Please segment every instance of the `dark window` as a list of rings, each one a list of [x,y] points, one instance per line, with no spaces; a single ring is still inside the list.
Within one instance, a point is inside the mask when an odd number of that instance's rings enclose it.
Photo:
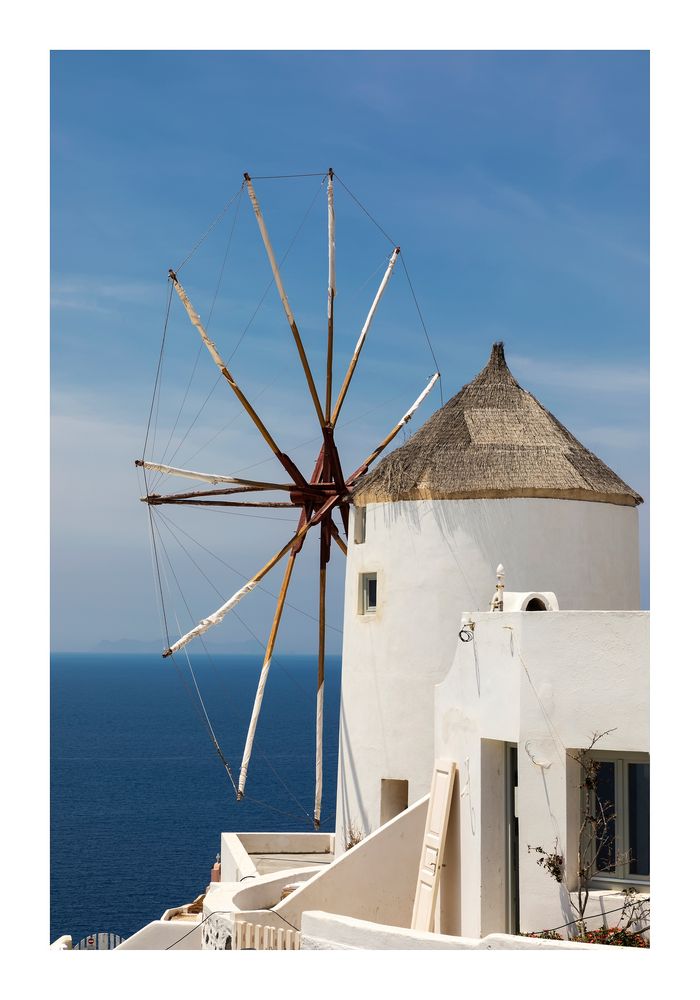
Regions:
[[[607,881],[648,881],[650,872],[650,765],[641,754],[618,755],[600,752],[594,755],[599,762],[597,781],[597,814],[606,820],[606,826],[597,828],[597,879]]]
[[[359,606],[358,610],[360,614],[376,613],[377,605],[377,573],[361,573],[359,579],[360,583],[359,592]]]
[[[650,800],[649,763],[628,763],[627,767],[628,771],[629,831],[629,850],[631,856],[629,870],[630,874],[649,877],[650,868],[650,845],[649,841],[650,813],[649,806]]]

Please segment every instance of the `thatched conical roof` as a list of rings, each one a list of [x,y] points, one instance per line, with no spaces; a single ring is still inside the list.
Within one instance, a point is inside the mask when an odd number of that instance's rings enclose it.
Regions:
[[[425,423],[408,441],[381,461],[376,468],[358,481],[352,496],[357,505],[404,500],[539,497],[593,501],[632,506],[643,502],[641,497],[580,442],[512,376],[505,359],[503,343],[494,343],[488,365]]]

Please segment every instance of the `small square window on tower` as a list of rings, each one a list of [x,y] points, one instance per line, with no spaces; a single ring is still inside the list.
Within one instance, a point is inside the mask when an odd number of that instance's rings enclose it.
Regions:
[[[372,614],[376,612],[377,604],[377,573],[362,573],[359,578],[360,582],[359,595],[359,614]]]

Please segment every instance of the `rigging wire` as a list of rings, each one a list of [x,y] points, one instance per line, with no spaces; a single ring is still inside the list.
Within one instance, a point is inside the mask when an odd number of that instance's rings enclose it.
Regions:
[[[182,671],[177,657],[173,655],[172,660],[180,680],[193,706],[195,713],[206,728],[206,720],[203,715],[200,707],[195,700],[190,686],[188,684]],[[165,550],[159,531],[158,536],[166,556]],[[166,579],[166,587],[167,585],[167,577]],[[170,591],[168,586],[169,594]]]
[[[151,553],[152,568],[154,577],[154,584],[160,597],[161,607],[163,638],[165,643],[165,649],[170,646],[169,636],[160,570],[158,560],[153,519],[151,515],[151,508],[149,504],[150,549]],[[144,487],[148,491],[146,480],[145,468],[141,467],[143,473]],[[140,486],[139,469],[136,469],[137,484]]]
[[[233,425],[243,415],[243,411],[239,410],[232,419],[222,426],[219,430],[183,462],[187,466],[204,450],[225,431]],[[353,303],[359,299],[360,294],[373,278],[386,267],[388,257],[384,256],[381,262],[371,273],[350,295],[346,302]],[[262,395],[279,382],[279,376],[269,383],[257,394],[252,398],[254,404]],[[345,421],[341,426],[345,426],[353,421]],[[169,460],[167,464],[172,464],[174,454]],[[156,486],[160,483],[161,479],[157,479]],[[393,399],[399,399],[397,394]],[[373,412],[374,408],[368,412]],[[361,418],[352,418],[356,420]],[[314,442],[318,439],[314,438]]]
[[[234,215],[217,283],[207,318],[205,329],[209,329],[215,305],[217,301],[230,251],[234,231],[239,214],[241,201],[239,199]],[[166,460],[166,454],[176,430],[196,372],[203,352],[204,345],[200,338],[198,351],[177,415],[176,419],[167,442],[163,451],[163,464],[172,464],[172,460]],[[159,484],[160,478],[154,484],[154,488]]]
[[[336,429],[344,428],[352,424],[402,398],[404,393],[398,393],[388,399],[383,401],[360,414],[347,420],[343,421],[338,424]],[[270,458],[266,458],[236,470],[236,474],[252,469],[271,462],[275,461],[274,456]],[[294,445],[286,451],[290,452],[295,452],[309,445],[317,442],[318,438],[316,436]]]
[[[244,511],[235,509],[212,506],[203,506],[199,505],[201,510],[213,513],[225,514],[242,517],[248,519],[264,519],[274,521],[278,523],[298,523],[296,518],[281,517],[270,515],[254,514],[250,514]]]
[[[236,353],[254,321],[267,296],[270,289],[274,283],[274,275],[269,281],[255,309],[232,351],[226,359],[226,365],[228,366]],[[317,189],[311,202],[299,226],[279,263],[280,272],[318,198],[323,186],[323,182]],[[184,435],[175,451],[171,457],[172,462],[187,438],[212,396],[222,377],[219,373],[208,394]],[[326,175],[322,174],[324,180]]]
[[[230,781],[238,795],[238,790],[229,765],[218,742],[202,698],[191,663],[187,649],[185,647],[184,652],[205,720],[211,738],[217,753],[225,767]],[[287,793],[299,807],[307,818],[313,821],[311,816],[291,790],[274,767],[264,751],[260,747],[259,752],[273,773]],[[194,626],[194,617],[184,595],[161,535],[156,525],[158,536],[174,580],[191,621]],[[213,665],[213,660],[202,638],[199,637],[209,662]],[[175,611],[176,623],[182,635],[183,631],[176,612]],[[217,589],[208,579],[201,569],[197,566],[211,585]],[[239,715],[238,710],[234,706],[234,714]],[[302,689],[302,693],[306,695],[308,693]]]
[[[401,261],[411,292],[423,329],[430,352],[432,356],[436,369],[439,373],[439,367],[419,304],[408,271],[405,260],[405,256],[402,251],[401,257]],[[364,213],[383,235],[391,242],[393,246],[397,245],[383,228],[360,201],[335,172],[334,176],[340,183],[345,190],[356,203]],[[442,382],[440,378],[440,390],[441,406],[444,405]]]
[[[165,526],[168,530],[176,542],[201,575],[223,602],[226,598],[180,541],[166,524]],[[233,612],[236,618],[254,640],[265,651],[266,645],[247,624],[242,618],[237,610],[234,607]],[[304,695],[308,696],[312,693],[309,689],[305,689],[283,666],[282,669]],[[273,657],[270,662],[279,663],[276,657]]]
[[[195,700],[177,661],[177,656],[171,657],[179,677],[191,701],[195,711],[207,729],[216,751],[226,768],[229,779],[237,793],[237,788],[231,772],[230,766],[222,752],[207,713],[189,657],[186,652],[188,664],[194,685],[199,697],[199,707]],[[308,819],[312,820],[311,816],[294,794],[266,755],[260,746],[258,752],[282,786]],[[183,593],[159,531],[156,524],[153,536],[153,552],[155,563],[158,564],[157,549],[155,541],[156,532],[162,548],[183,601],[192,621],[194,620]],[[297,818],[297,814],[290,813],[247,794],[246,799],[251,802],[265,807],[279,814]],[[158,569],[159,592],[161,599],[163,619],[166,620],[165,603],[162,587],[160,570]],[[201,636],[200,639],[206,655],[210,663],[214,662]],[[239,715],[237,707],[234,705],[234,714]],[[169,640],[166,631],[165,641],[169,646]],[[165,577],[166,586],[169,592],[168,578]],[[176,623],[180,629],[180,624],[176,613]]]
[[[347,186],[336,172],[334,170],[334,177],[356,203],[365,214],[392,245],[394,248],[397,244],[388,234]]]
[[[223,209],[196,243],[186,257],[175,271],[176,274],[185,266],[219,223],[224,217],[235,200],[241,196],[245,182],[243,181],[237,192],[230,199],[226,204]]]
[[[238,794],[238,789],[229,764],[224,755],[215,733],[204,702],[191,662],[188,651],[185,647],[184,652],[194,688],[198,698],[204,720],[214,747],[225,768],[236,795]],[[156,525],[156,530],[173,577],[183,602],[194,626],[194,618],[180,586],[171,561]],[[176,610],[175,618],[180,634],[184,634]]]
[[[220,435],[226,431],[236,422],[241,418],[245,411],[240,408],[227,423],[222,426],[219,430],[184,461],[184,466],[189,466],[193,460],[197,456],[217,439]],[[253,404],[275,383],[273,381],[252,399]]]
[[[173,287],[172,282],[168,281],[169,289],[166,299],[166,308],[162,335],[158,361],[149,413],[142,457],[142,461],[145,461],[148,442],[158,386],[162,371],[163,358],[167,331],[173,292]]]
[[[326,171],[323,172],[301,173],[282,175],[251,175],[251,180],[280,179],[300,178],[309,177],[321,177],[325,179],[328,175]]]
[[[411,292],[423,329],[425,336],[436,370],[439,374],[440,370],[422,313],[411,280],[407,267],[404,254],[399,255]],[[441,407],[444,406],[442,383],[441,377],[439,380],[439,389],[440,393]]]
[[[250,575],[247,575],[238,570],[192,536],[181,527],[164,515],[162,511],[158,511],[159,517],[179,532],[184,535],[192,542],[210,555],[235,574],[246,581],[250,579]],[[289,607],[318,624],[320,620],[312,614],[296,606],[287,600],[284,607]],[[278,596],[266,588],[260,583],[256,589],[263,592],[276,600]],[[326,627],[341,634],[343,630],[327,622]]]

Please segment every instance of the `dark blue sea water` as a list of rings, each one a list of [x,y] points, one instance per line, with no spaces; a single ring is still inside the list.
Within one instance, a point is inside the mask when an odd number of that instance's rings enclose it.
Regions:
[[[316,665],[314,657],[282,656],[273,660],[249,772],[245,799],[239,804],[195,706],[186,660],[178,665],[157,655],[53,654],[51,678],[51,940],[68,932],[75,940],[102,930],[129,936],[168,907],[190,901],[205,889],[223,830],[313,830]],[[212,725],[236,779],[261,662],[259,656],[192,656],[192,664]],[[322,830],[334,829],[340,674],[340,657],[327,658],[324,741],[324,802]]]

